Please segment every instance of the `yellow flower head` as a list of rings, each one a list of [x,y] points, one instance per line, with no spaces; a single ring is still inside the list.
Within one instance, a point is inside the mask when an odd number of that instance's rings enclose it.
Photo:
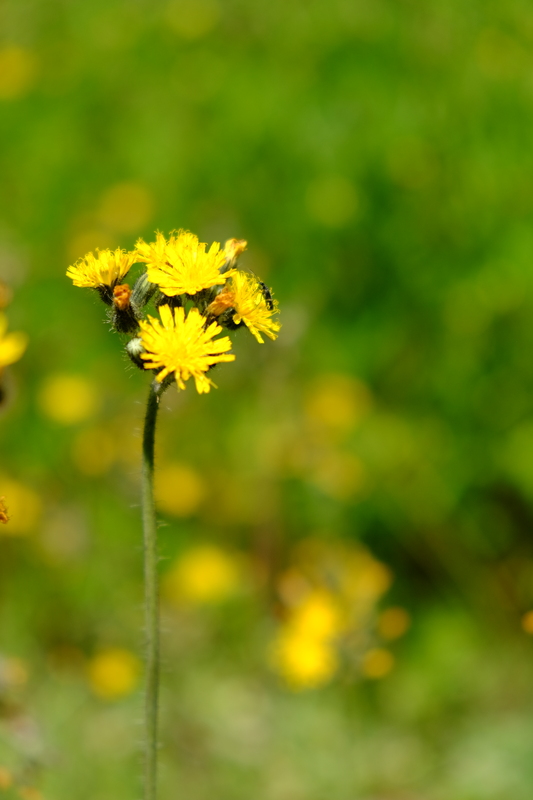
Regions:
[[[183,307],[177,308],[174,314],[169,306],[163,305],[159,309],[162,322],[150,316],[147,322],[141,320],[141,340],[145,351],[140,357],[145,360],[147,369],[161,369],[156,380],[160,382],[172,372],[180,389],[186,389],[185,381],[194,376],[197,392],[202,393],[209,392],[213,383],[205,375],[210,366],[219,362],[229,362],[235,360],[235,355],[227,353],[231,346],[231,340],[226,336],[214,341],[213,337],[223,330],[215,321],[205,328],[205,321],[196,308],[192,308],[186,318]]]
[[[5,315],[0,314],[0,369],[16,362],[21,358],[27,346],[27,338],[26,334],[19,332],[7,334],[7,319]]]
[[[140,238],[136,245],[136,258],[147,264],[147,276],[149,281],[158,285],[161,291],[168,296],[176,296],[182,294],[193,295],[202,290],[224,283],[226,278],[234,272],[232,269],[221,275],[220,270],[226,262],[227,254],[217,241],[213,243],[206,253],[206,243],[200,243],[197,236],[187,231],[179,231],[176,235],[172,233],[167,241],[159,231],[156,235],[156,242],[147,244]]]
[[[66,275],[72,279],[75,286],[92,288],[96,288],[100,286],[113,287],[123,279],[135,261],[135,253],[129,253],[118,248],[113,251],[108,249],[97,252],[96,256],[91,252],[68,268]]]
[[[233,317],[233,322],[238,325],[243,322],[259,342],[263,343],[262,332],[272,339],[276,339],[281,326],[277,320],[273,319],[273,315],[279,313],[277,301],[270,299],[268,303],[265,294],[265,288],[254,275],[240,271],[235,271],[225,288],[215,299],[208,309],[209,313],[217,316],[230,308],[234,308],[236,312]]]

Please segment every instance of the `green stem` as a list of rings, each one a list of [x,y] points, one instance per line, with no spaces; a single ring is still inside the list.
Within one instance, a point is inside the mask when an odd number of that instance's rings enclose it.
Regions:
[[[142,500],[144,539],[145,609],[146,645],[145,741],[145,800],[156,800],[157,792],[157,731],[159,664],[159,609],[157,563],[157,532],[153,485],[154,463],[154,449],[156,422],[159,405],[159,395],[151,385],[146,411],[143,439]]]

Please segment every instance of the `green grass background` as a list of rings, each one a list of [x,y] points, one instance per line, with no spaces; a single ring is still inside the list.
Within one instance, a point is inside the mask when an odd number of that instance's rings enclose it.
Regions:
[[[519,622],[533,604],[533,228],[533,8],[522,0],[423,2],[419,0],[272,0],[123,1],[4,0],[0,7],[2,46],[20,46],[31,56],[31,73],[21,90],[0,100],[0,275],[15,291],[8,313],[11,329],[27,331],[31,341],[24,359],[10,370],[10,401],[0,422],[1,472],[36,490],[42,501],[42,519],[27,536],[0,538],[0,652],[26,660],[28,685],[3,699],[0,759],[48,800],[117,800],[140,796],[141,691],[113,704],[93,698],[81,671],[58,669],[51,654],[66,646],[88,657],[101,645],[118,645],[142,654],[141,533],[134,459],[92,479],[73,465],[72,444],[84,425],[63,426],[44,416],[37,398],[50,373],[82,373],[98,387],[101,403],[91,424],[106,425],[118,443],[141,426],[146,377],[129,368],[94,296],[64,278],[78,245],[131,247],[137,237],[184,226],[206,241],[245,237],[251,247],[243,261],[273,287],[284,325],[278,341],[259,345],[241,333],[235,340],[236,363],[217,370],[218,389],[205,397],[169,391],[159,430],[163,457],[193,464],[211,487],[199,512],[161,527],[162,569],[180,550],[205,539],[252,555],[267,571],[282,562],[293,544],[310,535],[363,542],[396,576],[387,601],[409,609],[413,628],[394,648],[397,666],[384,680],[372,682],[341,673],[325,688],[294,694],[268,670],[265,654],[277,617],[266,587],[215,609],[198,609],[165,623],[161,798],[200,800],[528,800],[532,794],[533,649]],[[363,463],[368,481],[364,492],[337,498],[318,488],[304,467],[293,469],[287,441],[305,442],[304,403],[317,378],[332,373],[356,376],[372,392],[372,411],[341,445]],[[152,204],[138,230],[111,221],[101,209],[110,188],[127,181],[143,187]],[[220,512],[220,477],[228,478],[246,508],[232,516]]]

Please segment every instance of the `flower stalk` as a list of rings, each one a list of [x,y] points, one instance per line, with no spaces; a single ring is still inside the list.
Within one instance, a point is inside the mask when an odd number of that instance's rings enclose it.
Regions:
[[[155,431],[160,398],[160,393],[152,382],[149,393],[146,411],[143,438],[142,485],[142,509],[144,540],[145,613],[146,657],[145,692],[145,800],[155,800],[157,795],[157,746],[159,659],[159,608],[157,562],[157,528],[153,486]]]

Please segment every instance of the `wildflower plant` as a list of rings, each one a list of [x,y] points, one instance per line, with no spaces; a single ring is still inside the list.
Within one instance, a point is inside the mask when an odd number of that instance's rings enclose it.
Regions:
[[[94,289],[108,307],[111,326],[117,333],[130,335],[124,349],[137,367],[151,375],[143,438],[142,495],[145,568],[146,680],[145,711],[145,800],[156,800],[157,730],[159,666],[159,617],[156,522],[153,484],[155,428],[162,393],[174,382],[178,391],[185,390],[191,377],[199,394],[207,393],[215,386],[209,374],[219,363],[235,361],[230,337],[223,332],[246,328],[262,344],[262,333],[274,340],[279,332],[278,305],[269,288],[254,275],[237,269],[238,258],[246,248],[246,240],[231,239],[222,247],[216,241],[209,248],[190,232],[179,230],[166,237],[158,231],[154,242],[148,243],[139,238],[133,251],[105,250],[87,254],[68,269],[67,274],[76,286]],[[145,264],[145,270],[132,286],[124,280],[135,262]]]

